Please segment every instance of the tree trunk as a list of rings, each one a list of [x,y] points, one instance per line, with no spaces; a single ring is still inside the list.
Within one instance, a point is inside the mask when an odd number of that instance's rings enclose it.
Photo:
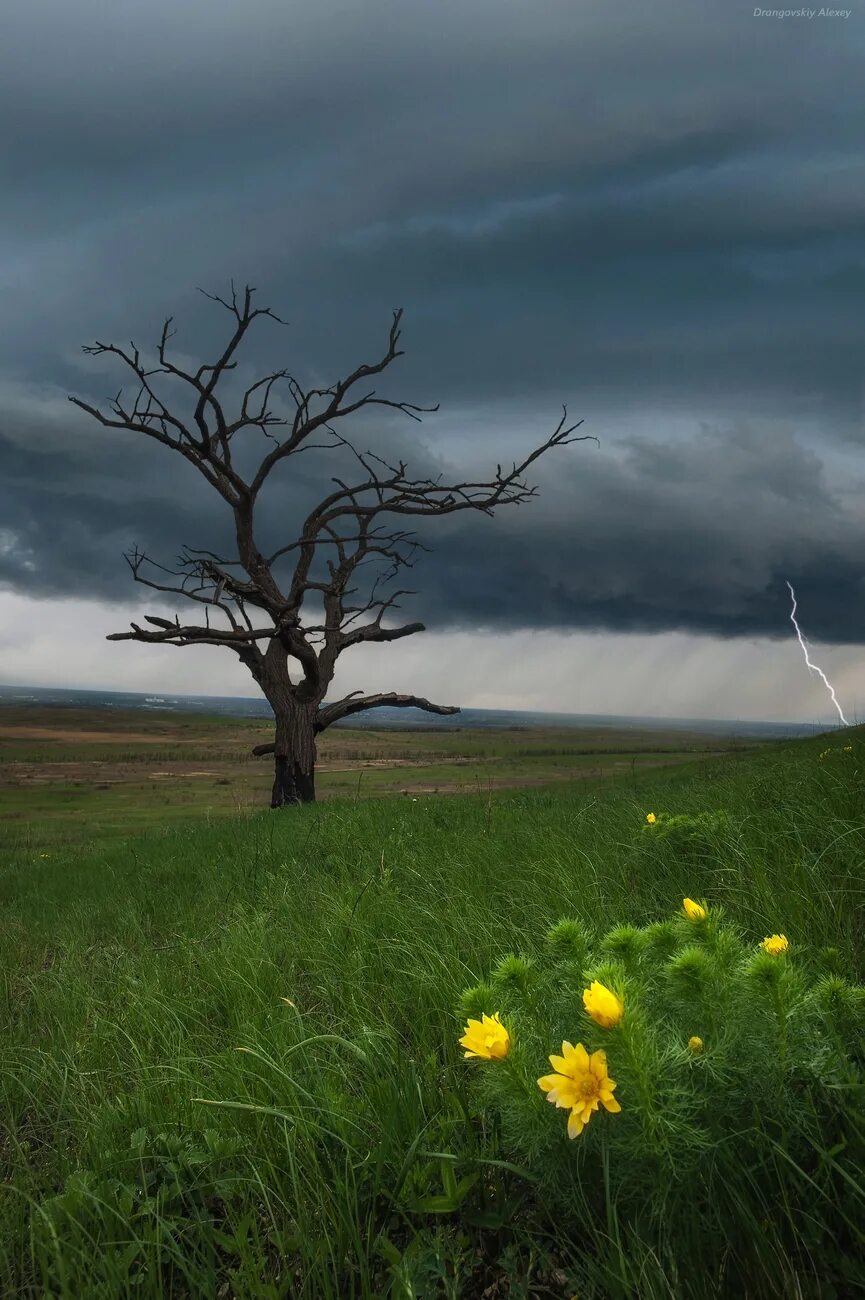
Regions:
[[[281,702],[276,709],[275,768],[271,807],[276,808],[315,801],[315,787],[314,778],[316,753],[314,723],[315,708],[292,700]]]

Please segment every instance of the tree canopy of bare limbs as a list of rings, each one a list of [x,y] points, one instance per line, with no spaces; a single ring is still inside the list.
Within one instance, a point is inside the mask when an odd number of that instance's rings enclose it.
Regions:
[[[172,598],[183,597],[202,611],[198,622],[151,615],[108,638],[178,646],[212,645],[232,650],[252,674],[275,714],[275,740],[253,752],[275,754],[272,807],[313,801],[316,735],[338,720],[382,706],[412,707],[443,715],[460,711],[410,694],[353,692],[341,699],[327,699],[339,655],[356,644],[392,642],[424,630],[422,622],[393,625],[385,620],[407,591],[391,588],[398,574],[411,566],[422,546],[409,521],[472,511],[491,515],[498,506],[524,503],[537,492],[524,478],[529,467],[550,449],[587,439],[568,425],[566,408],[555,431],[521,460],[482,483],[413,477],[403,459],[393,464],[357,447],[342,433],[344,419],[354,413],[387,407],[414,419],[437,409],[382,397],[369,384],[399,357],[401,309],[394,312],[386,350],[377,362],[362,364],[329,387],[304,389],[291,371],[282,368],[255,380],[227,411],[220,383],[237,366],[237,356],[251,326],[261,317],[284,323],[268,308],[253,306],[255,290],[234,291],[229,298],[206,294],[231,317],[230,336],[215,362],[187,370],[169,357],[172,317],[165,321],[156,350],[156,364],[147,366],[138,348],[98,342],[83,349],[88,355],[116,357],[134,383],[134,395],[126,400],[122,387],[105,412],[73,395],[70,400],[108,428],[145,436],[188,460],[232,513],[237,554],[225,555],[187,546],[170,568],[136,548],[126,556],[135,580]],[[264,485],[278,466],[311,447],[340,452],[355,466],[354,477],[333,477],[333,489],[288,531],[286,540],[268,554],[262,548],[256,511]],[[239,443],[257,434],[266,436],[255,472],[239,472]],[[183,418],[158,395],[166,377],[183,385],[190,414]],[[272,410],[272,394],[282,384],[291,398],[287,417]],[[376,578],[358,595],[358,570],[372,563]]]

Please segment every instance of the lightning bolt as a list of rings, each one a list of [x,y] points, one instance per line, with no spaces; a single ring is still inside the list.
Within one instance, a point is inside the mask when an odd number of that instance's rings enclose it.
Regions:
[[[836,697],[833,687],[821,669],[810,660],[806,643],[795,617],[797,607],[797,603],[794,590],[788,580],[786,584],[791,594],[793,605],[790,617],[794,627],[805,658],[806,665],[811,670],[817,672],[822,679],[830,694],[833,703],[838,713],[842,723],[846,726],[850,725],[845,717]]]

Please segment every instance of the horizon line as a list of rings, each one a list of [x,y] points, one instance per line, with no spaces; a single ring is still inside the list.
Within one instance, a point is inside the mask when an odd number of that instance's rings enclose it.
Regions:
[[[594,718],[653,721],[761,724],[779,726],[823,727],[828,725],[821,720],[738,717],[734,718],[719,718],[706,716],[633,714],[602,712],[591,713],[551,708],[478,707],[471,705],[460,706],[460,712],[470,711],[477,713],[543,715],[577,718]],[[161,693],[144,689],[132,690],[109,687],[81,687],[0,682],[0,691],[12,691],[65,692],[75,694],[107,694],[148,699],[154,701],[185,700],[241,701],[253,704],[268,703],[263,695],[252,696],[168,691]],[[835,720],[833,724],[843,731],[844,725]]]

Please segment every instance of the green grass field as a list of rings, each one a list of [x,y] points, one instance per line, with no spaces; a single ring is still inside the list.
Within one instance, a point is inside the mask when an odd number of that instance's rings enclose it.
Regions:
[[[272,725],[264,721],[155,712],[0,706],[0,856],[11,847],[48,847],[74,839],[104,837],[205,816],[215,818],[257,808],[269,802],[273,760],[251,758],[251,748],[272,738]],[[576,779],[600,782],[626,774],[635,781],[643,770],[711,757],[734,743],[697,732],[586,727],[569,729],[375,731],[334,727],[320,738],[317,783],[319,798],[374,797],[389,793],[410,797],[542,786]]]
[[[845,1297],[865,1294],[865,1126],[860,995],[843,982],[865,980],[865,809],[862,796],[865,744],[856,728],[837,738],[772,745],[716,758],[672,752],[675,768],[630,767],[632,756],[659,754],[632,741],[620,774],[581,780],[575,742],[547,737],[460,736],[458,746],[481,790],[458,797],[381,798],[361,766],[348,773],[351,795],[296,810],[232,809],[229,796],[141,806],[141,781],[95,791],[72,783],[3,787],[0,1182],[0,1295],[48,1297],[510,1297]],[[700,981],[699,945],[720,961],[727,927],[750,952],[766,934],[785,933],[791,952],[740,975],[752,1000],[706,1037],[702,1082],[718,1118],[674,1126],[678,1096],[621,1067],[618,1114],[598,1114],[574,1143],[531,1079],[550,1068],[506,989],[520,963],[506,964],[488,996],[503,999],[515,1046],[507,1061],[465,1061],[458,1043],[466,1019],[462,991],[483,982],[510,953],[544,968],[546,931],[569,917],[622,964],[627,1012],[621,1031],[593,1029],[580,1004],[591,969],[564,964],[555,980],[565,1019],[550,1018],[545,1050],[558,1051],[557,1034],[599,1036],[614,1072],[634,1030],[642,957],[631,970],[627,934],[599,939],[614,926],[643,926],[675,916],[684,896],[706,900],[711,918],[671,973]],[[777,1028],[788,1051],[782,993],[817,1012],[802,991],[811,978],[853,1017],[832,1047],[823,1028],[791,1031],[790,1068],[778,1069]],[[196,721],[187,738],[197,762],[237,764],[238,725]],[[340,735],[333,743],[391,760],[414,751],[405,733]],[[425,736],[424,772],[458,772],[453,735]],[[645,813],[695,818],[722,809],[725,818],[654,837]],[[119,762],[104,736],[53,762]],[[130,745],[118,729],[117,746],[185,753],[177,732]],[[664,1047],[664,1071],[693,1071],[681,1046]],[[510,1101],[500,1090],[524,1068],[530,1085]],[[533,780],[533,789],[495,788],[510,766],[511,780]],[[528,977],[534,1024],[548,1014]]]

